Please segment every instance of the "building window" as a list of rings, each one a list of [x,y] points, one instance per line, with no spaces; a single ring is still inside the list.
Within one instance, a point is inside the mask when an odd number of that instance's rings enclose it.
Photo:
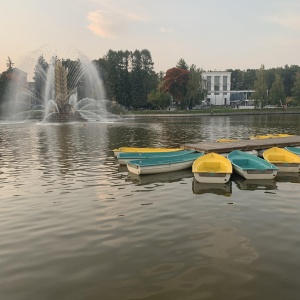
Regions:
[[[228,77],[227,76],[223,76],[223,91],[227,91],[227,87]]]
[[[220,91],[220,76],[215,76],[214,79],[214,91]]]
[[[207,90],[210,91],[211,91],[211,76],[207,76]]]

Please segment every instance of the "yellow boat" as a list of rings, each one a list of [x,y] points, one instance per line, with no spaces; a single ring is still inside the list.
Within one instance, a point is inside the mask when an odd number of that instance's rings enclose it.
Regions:
[[[224,183],[228,182],[232,173],[232,164],[228,159],[221,155],[212,152],[202,156],[195,160],[192,166],[192,171],[197,182],[204,183]]]
[[[289,137],[294,135],[286,134],[268,134],[266,135],[262,135],[250,136],[250,139],[265,139],[276,138]]]
[[[279,168],[279,172],[299,172],[300,170],[300,158],[299,156],[284,149],[276,147],[271,147],[273,148],[268,149],[263,152],[263,158]]]
[[[143,148],[133,147],[121,147],[113,150],[115,156],[117,157],[119,153],[125,152],[127,153],[131,152],[132,153],[148,153],[171,152],[184,150],[181,148],[153,148],[147,147]]]
[[[240,139],[227,139],[223,138],[225,139],[219,139],[215,142],[231,142],[240,141]]]
[[[295,135],[287,134],[274,134],[275,137],[288,137],[293,136]]]

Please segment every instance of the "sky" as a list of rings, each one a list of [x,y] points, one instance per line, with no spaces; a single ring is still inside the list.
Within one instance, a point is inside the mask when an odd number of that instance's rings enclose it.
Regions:
[[[0,0],[0,72],[5,71],[8,55],[16,66],[28,72],[33,60],[42,53],[48,59],[54,54],[61,58],[76,59],[78,51],[92,60],[102,58],[111,49],[115,51],[122,50],[132,51],[146,49],[150,51],[156,72],[165,72],[176,65],[182,57],[188,65],[194,64],[205,71],[233,69],[258,69],[263,64],[266,69],[280,67],[287,65],[300,65],[300,0],[294,0],[103,0]]]

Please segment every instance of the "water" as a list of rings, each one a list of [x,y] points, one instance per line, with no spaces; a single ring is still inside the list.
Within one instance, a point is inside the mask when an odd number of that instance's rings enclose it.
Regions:
[[[111,150],[124,145],[149,146],[177,146],[181,144],[221,138],[239,138],[257,134],[280,133],[299,134],[300,116],[249,116],[154,119],[141,119],[103,123],[98,122],[61,124],[19,123],[0,123],[0,299],[10,300],[23,299],[225,299],[299,299],[300,293],[298,278],[300,267],[299,175],[284,176],[267,184],[249,184],[236,176],[223,190],[202,187],[195,183],[190,170],[160,175],[152,175],[141,177],[129,175],[125,168],[119,168]]]

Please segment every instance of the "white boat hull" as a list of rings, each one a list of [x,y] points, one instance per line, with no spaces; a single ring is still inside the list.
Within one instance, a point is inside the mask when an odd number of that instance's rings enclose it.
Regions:
[[[194,176],[197,182],[202,183],[225,183],[229,181],[231,176],[231,173],[208,173],[200,172],[202,173],[194,172]]]
[[[258,151],[256,150],[250,150],[248,151],[243,151],[246,153],[256,156],[258,156]],[[227,158],[229,153],[230,152],[225,152],[227,153],[221,153],[219,154]]]
[[[246,179],[259,179],[263,180],[268,179],[274,179],[277,174],[278,170],[267,170],[260,172],[261,171],[251,170],[244,170],[233,165],[233,168],[235,172]]]
[[[279,172],[284,172],[295,173],[300,172],[300,164],[298,163],[273,163],[275,166],[279,168]]]
[[[140,160],[139,158],[133,159],[135,158],[126,159],[125,157],[124,159],[122,158],[123,159],[118,158],[118,162],[120,166],[124,166],[122,165],[126,166],[129,161]]]
[[[193,161],[187,161],[185,162],[181,162],[166,164],[162,164],[147,166],[139,166],[128,163],[127,166],[128,171],[135,174],[139,175],[148,174],[156,174],[169,172],[183,170],[192,167]]]

